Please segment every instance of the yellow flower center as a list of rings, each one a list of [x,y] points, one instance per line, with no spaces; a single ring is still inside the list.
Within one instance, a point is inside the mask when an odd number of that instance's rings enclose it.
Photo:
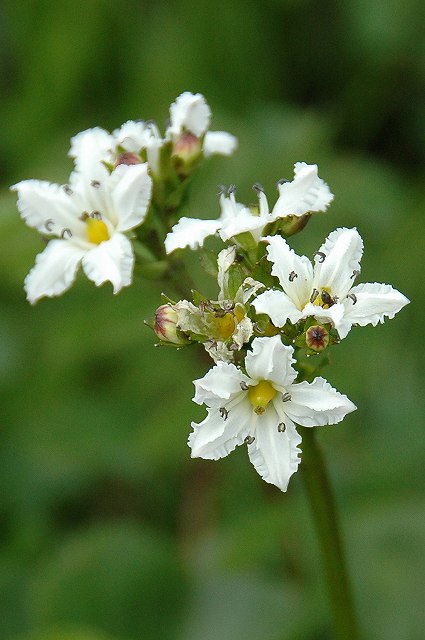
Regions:
[[[259,415],[263,414],[265,411],[267,406],[277,393],[270,382],[266,380],[261,380],[258,384],[254,386],[249,388],[248,393],[248,397],[251,403],[254,408],[255,413]]]
[[[228,312],[223,316],[214,318],[214,322],[217,333],[217,338],[221,340],[226,340],[232,335],[235,330],[236,325],[235,318],[233,313]]]
[[[321,290],[318,294],[313,301],[313,304],[317,306],[321,306],[322,308],[327,309],[331,307],[331,306],[336,303],[331,293],[331,288],[326,286],[321,288]]]
[[[92,218],[88,217],[86,220],[86,226],[87,224],[86,232],[88,241],[94,244],[99,244],[110,239],[110,236],[105,222],[96,218]]]

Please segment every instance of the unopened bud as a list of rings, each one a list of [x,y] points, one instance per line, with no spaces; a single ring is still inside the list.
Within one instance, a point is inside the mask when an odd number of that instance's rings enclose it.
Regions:
[[[307,346],[314,351],[319,352],[323,351],[328,346],[329,342],[329,332],[323,326],[319,325],[315,325],[308,328],[305,335],[305,338]]]
[[[201,154],[202,148],[200,139],[188,131],[185,131],[177,140],[174,145],[172,152],[172,156],[184,167],[189,167],[197,161]]]
[[[307,213],[300,216],[290,215],[283,218],[280,221],[277,232],[281,233],[285,237],[289,237],[301,231],[307,224],[311,217],[311,213]]]
[[[162,341],[177,344],[186,344],[187,340],[181,335],[177,325],[178,316],[176,311],[168,304],[163,304],[155,311],[155,317],[154,330],[156,334]]]
[[[135,153],[131,152],[124,152],[119,154],[115,163],[115,167],[119,166],[120,165],[134,165],[141,164],[141,160],[139,156]]]

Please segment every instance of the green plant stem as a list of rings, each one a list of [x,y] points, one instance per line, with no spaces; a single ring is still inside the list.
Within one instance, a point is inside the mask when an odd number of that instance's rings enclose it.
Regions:
[[[302,462],[300,466],[300,471],[307,493],[321,550],[323,565],[331,607],[333,612],[334,636],[336,640],[358,640],[360,636],[354,611],[353,602],[336,512],[334,499],[322,452],[316,441],[313,428],[299,428],[302,433]]]

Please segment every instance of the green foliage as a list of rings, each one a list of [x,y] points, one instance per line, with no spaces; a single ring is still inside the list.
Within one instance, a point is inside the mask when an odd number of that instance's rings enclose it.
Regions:
[[[258,479],[242,450],[217,463],[191,460],[186,442],[191,420],[200,421],[204,412],[191,402],[192,380],[203,375],[211,363],[189,350],[154,349],[155,336],[142,323],[161,302],[157,282],[139,281],[115,297],[108,286],[98,289],[82,277],[65,296],[30,307],[25,301],[21,283],[42,246],[38,236],[19,219],[8,185],[29,177],[65,182],[72,164],[64,161],[70,135],[95,124],[113,129],[129,118],[166,118],[169,103],[184,89],[204,92],[213,110],[213,129],[225,129],[239,136],[240,149],[232,159],[211,158],[195,177],[187,215],[209,218],[219,214],[216,184],[236,184],[241,202],[256,201],[250,185],[259,180],[270,195],[278,178],[290,176],[295,160],[314,161],[337,197],[327,214],[313,216],[305,232],[293,238],[294,249],[311,256],[332,228],[356,225],[366,242],[361,281],[391,282],[413,301],[393,322],[357,330],[332,351],[326,378],[355,402],[359,410],[339,426],[320,429],[321,442],[330,465],[347,544],[347,553],[366,639],[423,638],[420,575],[424,534],[419,486],[423,467],[422,279],[424,214],[423,193],[425,146],[423,83],[425,61],[419,0],[347,3],[279,0],[201,4],[183,0],[172,3],[43,1],[3,2],[0,16],[1,115],[0,320],[0,536],[0,636],[6,640],[134,640],[156,638],[240,640],[307,640],[330,636],[318,551],[299,478],[294,477],[285,496]],[[215,299],[210,280],[195,285]],[[198,268],[198,258],[185,257],[192,271]],[[164,292],[178,300],[178,291]]]

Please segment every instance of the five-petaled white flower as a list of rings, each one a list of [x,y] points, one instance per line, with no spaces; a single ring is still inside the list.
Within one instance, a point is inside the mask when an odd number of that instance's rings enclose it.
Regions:
[[[267,225],[290,215],[299,217],[309,212],[325,211],[333,198],[328,186],[318,175],[317,165],[308,165],[303,162],[299,162],[294,165],[294,178],[291,182],[287,181],[278,182],[279,197],[271,212],[265,195],[262,189],[257,189],[259,199],[258,212],[253,213],[250,208],[236,202],[233,189],[227,197],[223,192],[220,196],[221,215],[218,220],[205,220],[182,217],[167,236],[165,242],[167,253],[188,246],[192,249],[202,246],[205,239],[218,231],[222,239],[226,241],[248,231],[258,243]]]
[[[268,314],[273,323],[278,327],[282,327],[288,320],[293,323],[310,316],[315,317],[319,323],[331,323],[337,330],[340,338],[344,338],[354,324],[362,326],[369,324],[375,326],[386,317],[393,318],[409,301],[405,296],[388,284],[368,283],[353,286],[355,279],[360,273],[360,262],[363,251],[363,242],[356,229],[339,228],[331,233],[315,255],[314,267],[306,256],[297,256],[281,236],[272,236],[265,238],[269,243],[267,248],[268,260],[273,263],[272,272],[279,280],[282,290],[269,289],[260,295],[252,302],[257,312]]]
[[[216,460],[229,454],[236,446],[246,442],[250,459],[257,471],[264,480],[286,491],[290,477],[298,469],[301,438],[297,432],[294,423],[307,427],[335,424],[341,421],[346,414],[356,409],[355,405],[344,395],[332,388],[326,380],[318,376],[312,383],[294,383],[297,374],[293,367],[293,349],[282,344],[279,336],[268,338],[255,338],[252,344],[252,351],[247,354],[245,364],[246,374],[233,364],[219,362],[201,379],[195,381],[195,403],[207,405],[209,415],[199,424],[192,423],[193,431],[189,437],[188,443],[192,451],[192,456]]]
[[[25,180],[10,188],[18,192],[18,208],[27,225],[38,229],[42,234],[57,237],[49,241],[44,251],[37,256],[35,265],[24,280],[28,299],[32,304],[41,298],[60,295],[72,285],[80,263],[88,277],[98,286],[107,281],[112,282],[114,293],[131,284],[134,256],[131,243],[125,234],[142,223],[149,207],[152,183],[147,171],[147,164],[119,165],[110,173],[94,154],[84,157],[71,177],[69,184],[62,186],[39,180]]]

